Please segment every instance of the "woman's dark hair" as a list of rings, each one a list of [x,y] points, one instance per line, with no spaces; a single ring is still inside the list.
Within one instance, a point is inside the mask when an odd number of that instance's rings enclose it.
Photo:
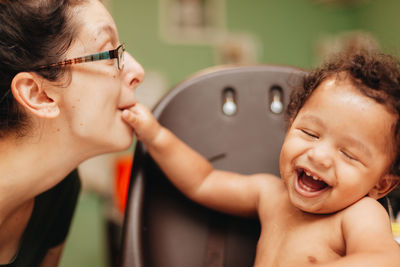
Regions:
[[[12,96],[10,88],[13,77],[18,73],[24,71],[34,71],[43,77],[51,81],[57,81],[63,74],[64,68],[53,68],[38,70],[37,67],[60,61],[70,46],[76,34],[77,30],[76,22],[72,18],[72,7],[84,1],[74,0],[0,0],[0,137],[7,135],[9,133],[15,133],[22,136],[29,125],[26,114],[17,102]]]
[[[378,103],[383,104],[390,111],[397,116],[397,121],[394,127],[394,140],[396,157],[390,171],[393,174],[400,177],[400,84],[400,63],[395,57],[382,53],[371,51],[362,50],[355,52],[338,54],[321,67],[309,72],[304,78],[301,86],[295,89],[290,96],[290,101],[286,112],[289,119],[293,120],[317,87],[325,80],[333,76],[339,77],[340,74],[344,74],[360,92],[373,99]]]

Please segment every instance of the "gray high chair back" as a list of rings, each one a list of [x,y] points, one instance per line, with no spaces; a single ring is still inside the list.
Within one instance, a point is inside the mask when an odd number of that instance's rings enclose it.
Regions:
[[[208,70],[186,80],[171,90],[159,103],[153,111],[160,123],[171,130],[181,139],[211,161],[215,168],[247,174],[265,172],[272,173],[279,176],[279,159],[280,149],[284,139],[286,122],[284,121],[283,108],[288,102],[290,91],[294,86],[298,86],[305,72],[297,68],[281,66],[260,65],[256,66],[224,67]],[[193,202],[181,194],[167,179],[153,161],[142,144],[138,143],[136,147],[123,229],[120,266],[127,267],[238,267],[253,266],[257,242],[260,232],[259,222],[255,219],[239,218],[212,211]]]

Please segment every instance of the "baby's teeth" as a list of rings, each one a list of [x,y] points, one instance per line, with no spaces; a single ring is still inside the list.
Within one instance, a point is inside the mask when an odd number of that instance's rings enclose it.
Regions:
[[[307,171],[305,171],[306,175],[311,177],[315,180],[318,180],[318,177],[314,176],[310,173]]]
[[[312,174],[307,171],[305,171],[306,175],[312,177],[313,180],[320,181],[321,179],[317,176],[312,175]]]

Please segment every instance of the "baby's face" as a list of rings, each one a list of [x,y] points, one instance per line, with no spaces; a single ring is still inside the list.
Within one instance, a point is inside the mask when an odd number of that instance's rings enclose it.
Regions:
[[[394,156],[391,150],[393,140],[391,127],[395,124],[396,116],[389,112],[384,106],[365,96],[360,92],[347,80],[337,80],[333,78],[329,78],[320,85],[301,109],[289,128],[281,153],[280,160],[281,176],[287,187],[290,199],[295,206],[304,211],[314,213],[331,213],[345,208],[368,194],[381,178],[385,176]]]

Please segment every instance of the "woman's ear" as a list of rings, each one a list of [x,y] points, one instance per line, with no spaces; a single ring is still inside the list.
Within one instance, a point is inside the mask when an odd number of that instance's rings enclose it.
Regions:
[[[379,180],[377,184],[369,191],[368,195],[373,198],[378,199],[383,197],[389,193],[400,184],[400,177],[396,176],[392,174],[387,174]]]
[[[13,79],[11,85],[11,90],[14,97],[27,111],[29,111],[35,115],[44,118],[54,118],[58,116],[60,111],[57,102],[48,95],[45,84],[42,78],[32,73],[28,72],[19,72]]]

